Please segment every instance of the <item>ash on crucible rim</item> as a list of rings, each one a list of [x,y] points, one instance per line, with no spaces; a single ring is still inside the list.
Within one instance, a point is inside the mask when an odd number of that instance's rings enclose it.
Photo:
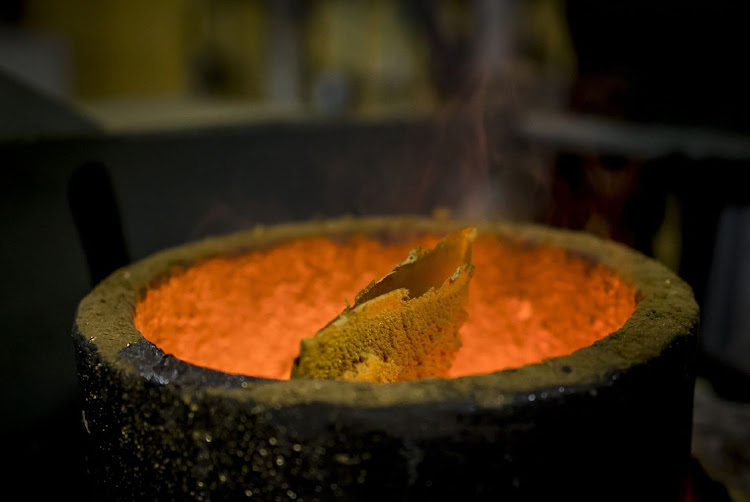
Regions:
[[[462,329],[464,345],[450,377],[384,385],[332,381],[284,380],[300,338],[313,334],[299,326],[338,314],[347,295],[404,257],[403,250],[468,224],[413,218],[368,218],[281,225],[191,244],[163,252],[114,273],[81,302],[74,330],[93,478],[102,494],[121,500],[167,497],[200,500],[224,500],[239,497],[317,500],[492,498],[527,500],[566,496],[614,500],[655,495],[677,501],[690,458],[694,350],[699,311],[688,286],[665,267],[625,247],[584,234],[531,226],[471,222],[484,238],[474,255],[478,271],[470,290],[469,319]],[[355,261],[317,272],[332,274],[334,287],[324,291],[314,283],[284,282],[285,275],[310,276],[308,268],[333,264],[333,259]],[[303,245],[330,258],[322,261],[286,260],[284,252]],[[275,281],[292,301],[285,314]],[[301,320],[288,311],[305,307]],[[506,349],[492,342],[505,336]]]

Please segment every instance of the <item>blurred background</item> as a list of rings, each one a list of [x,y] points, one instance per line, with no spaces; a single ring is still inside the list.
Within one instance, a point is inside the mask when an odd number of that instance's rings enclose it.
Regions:
[[[2,334],[0,434],[16,459],[15,479],[35,479],[42,471],[50,483],[30,485],[31,491],[86,494],[77,435],[81,429],[70,331],[77,304],[90,288],[117,267],[178,243],[274,222],[346,215],[447,213],[455,216],[541,223],[588,232],[626,244],[662,261],[692,285],[703,312],[693,453],[710,476],[734,500],[750,499],[750,194],[746,180],[750,161],[750,79],[746,71],[748,5],[732,1],[558,0],[6,0],[0,4],[0,249]]]

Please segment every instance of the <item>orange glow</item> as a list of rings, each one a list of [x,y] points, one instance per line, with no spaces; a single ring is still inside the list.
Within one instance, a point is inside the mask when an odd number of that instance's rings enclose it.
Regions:
[[[146,338],[167,353],[194,364],[226,372],[287,380],[302,338],[311,336],[353,302],[355,294],[370,282],[385,275],[417,245],[432,247],[438,237],[428,237],[406,243],[383,244],[364,237],[355,237],[346,242],[335,242],[325,238],[308,238],[285,243],[268,250],[207,260],[172,276],[151,289],[136,308],[135,325]],[[588,345],[620,328],[635,310],[635,290],[610,269],[571,256],[559,247],[514,244],[491,235],[480,235],[474,243],[473,261],[477,270],[470,286],[467,320],[461,328],[462,346],[449,374],[454,377],[517,367],[570,353]]]

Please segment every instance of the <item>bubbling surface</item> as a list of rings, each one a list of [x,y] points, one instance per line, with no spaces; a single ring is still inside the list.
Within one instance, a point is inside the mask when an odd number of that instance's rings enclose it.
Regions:
[[[136,306],[134,324],[144,337],[165,352],[186,362],[224,372],[276,379],[288,379],[302,338],[311,336],[353,302],[355,295],[369,283],[385,275],[417,246],[432,247],[439,237],[427,235],[404,243],[384,243],[359,235],[342,242],[320,237],[299,239],[242,255],[211,258],[181,271],[152,286]],[[462,345],[448,375],[452,377],[487,373],[518,367],[569,354],[591,344],[622,327],[636,308],[636,289],[611,269],[574,256],[559,247],[517,243],[491,235],[478,235],[472,254],[476,270],[470,286],[467,320],[460,329]]]

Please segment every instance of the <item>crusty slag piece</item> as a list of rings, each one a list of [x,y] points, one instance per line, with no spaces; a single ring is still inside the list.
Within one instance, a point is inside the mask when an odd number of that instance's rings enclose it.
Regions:
[[[471,262],[471,248],[477,229],[467,228],[444,237],[430,250],[416,249],[406,259],[380,280],[373,282],[357,294],[354,304],[320,330],[313,338],[302,339],[300,351],[292,371],[292,378],[332,379],[386,383],[433,377],[445,377],[461,344],[459,329],[467,317],[466,309],[470,280],[475,270]]]

